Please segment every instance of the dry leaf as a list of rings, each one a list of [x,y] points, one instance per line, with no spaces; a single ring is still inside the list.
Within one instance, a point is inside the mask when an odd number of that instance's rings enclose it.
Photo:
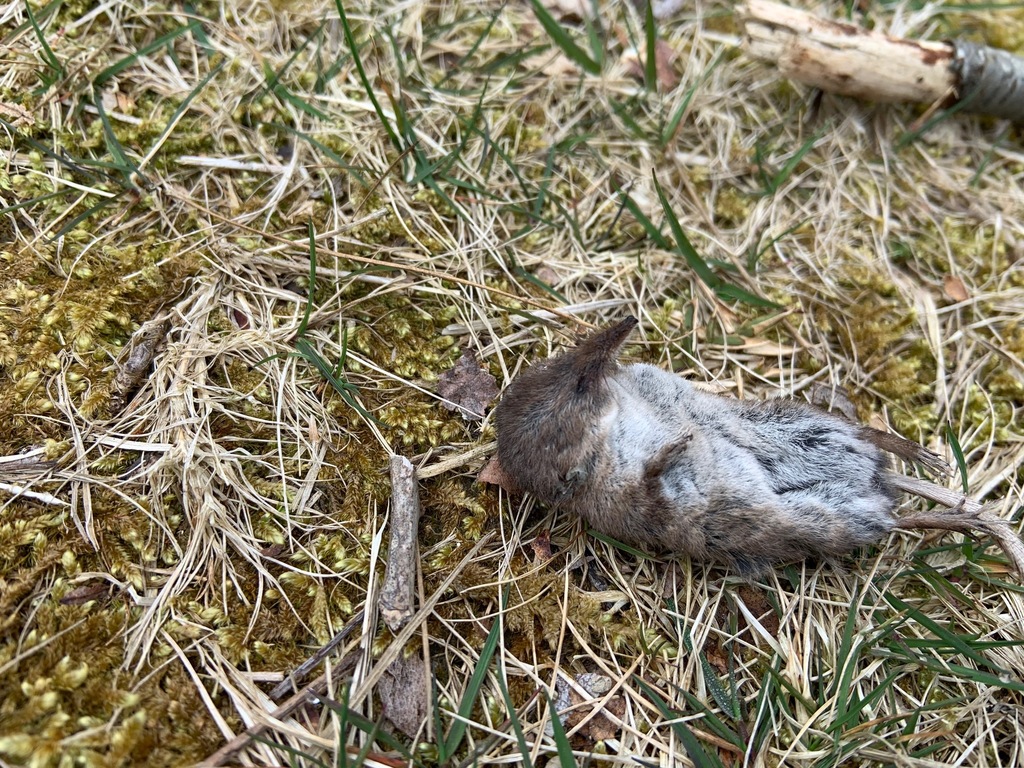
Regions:
[[[556,696],[554,704],[560,720],[567,731],[586,721],[573,737],[573,747],[588,747],[600,741],[614,738],[618,735],[619,727],[605,712],[619,719],[625,714],[625,703],[622,696],[612,696],[598,713],[594,715],[594,709],[598,706],[598,702],[612,687],[612,678],[596,673],[582,673],[575,678],[576,684],[591,696],[584,697],[562,677],[556,681]],[[563,714],[563,710],[570,710]]]
[[[503,469],[497,456],[493,456],[482,469],[477,477],[477,481],[484,484],[490,484],[497,485],[510,493],[518,493],[519,489],[514,480]]]
[[[31,124],[33,119],[31,113],[23,107],[13,102],[0,102],[0,116],[4,117],[17,126],[23,123]]]
[[[230,308],[229,315],[239,329],[246,330],[251,327],[251,323],[247,315],[239,309],[235,308]]]
[[[731,627],[735,621],[738,632],[735,639],[731,644],[723,642],[719,636],[715,635],[710,636],[702,651],[707,661],[721,674],[726,674],[736,666],[737,649],[747,646],[756,646],[760,644],[759,635],[751,626],[742,612],[723,601],[716,610],[715,621],[720,628]],[[764,591],[752,586],[745,585],[738,588],[735,594],[735,599],[742,602],[765,631],[776,639],[780,630],[780,620]]]
[[[534,553],[534,560],[535,564],[540,564],[548,561],[553,557],[549,530],[544,530],[530,543]]]
[[[117,414],[126,406],[131,397],[140,386],[147,373],[154,358],[163,346],[170,327],[170,320],[160,317],[146,322],[133,335],[126,351],[122,353],[117,372],[112,387],[113,392],[110,401],[111,412]]]
[[[665,90],[673,90],[680,81],[680,77],[672,65],[676,55],[675,51],[667,42],[657,39],[655,49],[655,67],[658,84]],[[636,49],[628,49],[623,52],[620,60],[628,75],[642,81],[645,74],[645,65]]]
[[[116,101],[119,111],[125,114],[133,114],[135,107],[135,101],[127,94],[120,92],[116,93]]]
[[[388,668],[380,680],[377,687],[385,717],[400,731],[408,737],[414,737],[419,731],[427,715],[426,680],[425,664],[420,656],[405,658],[399,656]]]
[[[110,585],[102,580],[91,584],[87,584],[77,587],[66,594],[66,595],[59,600],[62,605],[81,605],[98,599],[110,593]]]
[[[439,376],[437,388],[437,393],[447,401],[442,404],[449,410],[458,410],[464,420],[482,420],[486,409],[499,392],[495,378],[477,364],[474,353],[467,349],[453,367]]]
[[[970,296],[965,285],[961,279],[951,275],[944,277],[943,285],[945,294],[952,300],[956,302],[962,302],[968,300]]]
[[[750,354],[773,358],[781,356],[789,356],[793,354],[798,350],[794,346],[782,345],[775,342],[761,338],[745,338],[742,344],[733,348]]]

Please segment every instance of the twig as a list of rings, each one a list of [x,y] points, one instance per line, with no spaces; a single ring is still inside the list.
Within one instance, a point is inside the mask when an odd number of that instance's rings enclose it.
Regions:
[[[359,610],[352,617],[326,644],[319,649],[308,659],[301,664],[270,692],[269,697],[276,701],[291,691],[298,691],[298,683],[304,678],[330,654],[352,631],[355,627],[360,625],[363,620],[363,610]]]
[[[379,603],[381,616],[392,631],[398,631],[414,613],[417,560],[417,534],[420,515],[420,502],[415,468],[407,458],[394,453],[390,461],[392,492],[390,524],[391,532],[387,565]]]
[[[850,24],[821,19],[806,12],[765,0],[748,0],[741,13],[745,34],[744,46],[751,57],[775,63],[784,76],[837,94],[885,102],[911,101],[946,105],[961,104],[968,111],[1024,122],[1024,60],[1007,52],[965,41],[938,42],[891,37]]]

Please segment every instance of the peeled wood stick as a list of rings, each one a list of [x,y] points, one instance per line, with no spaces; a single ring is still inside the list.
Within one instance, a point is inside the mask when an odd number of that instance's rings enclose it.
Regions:
[[[800,10],[766,0],[748,0],[740,11],[745,34],[744,47],[752,57],[776,63],[783,76],[833,93],[882,102],[912,101],[951,106],[961,101],[965,110],[997,116],[1024,123],[1024,60],[1007,52],[965,41],[939,42],[895,38],[850,24],[822,19]]]
[[[420,515],[420,505],[418,485],[415,468],[407,458],[396,454],[390,460],[392,491],[390,526],[391,534],[387,564],[379,602],[381,616],[393,632],[399,630],[414,612],[416,574],[417,570],[417,534]]]

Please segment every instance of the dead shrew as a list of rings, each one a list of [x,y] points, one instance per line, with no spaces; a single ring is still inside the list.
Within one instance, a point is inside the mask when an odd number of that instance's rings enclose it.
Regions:
[[[941,472],[946,467],[939,457],[912,441],[851,422],[807,404],[790,400],[744,401],[699,391],[684,379],[647,364],[619,365],[616,354],[638,321],[631,317],[593,334],[574,349],[534,366],[514,379],[495,411],[499,464],[513,482],[542,501],[579,514],[597,530],[623,541],[706,561],[727,563],[748,576],[762,572],[773,563],[813,557],[832,558],[878,541],[895,529],[977,530],[994,535],[1019,573],[1024,573],[1024,545],[1008,523],[974,502],[939,486],[893,472],[886,452]],[[952,506],[953,510],[898,517],[894,511],[903,490]]]

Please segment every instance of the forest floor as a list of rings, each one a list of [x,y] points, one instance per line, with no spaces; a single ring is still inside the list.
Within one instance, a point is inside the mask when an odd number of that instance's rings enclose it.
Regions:
[[[961,470],[942,482],[988,502],[1020,528],[1024,480],[1024,161],[1019,132],[1004,121],[960,113],[922,120],[924,105],[877,105],[817,92],[744,55],[738,10],[723,0],[695,3],[652,22],[630,2],[451,0],[406,3],[257,0],[247,3],[13,3],[0,10],[0,546],[0,765],[565,765],[573,759],[629,765],[1024,765],[1024,591],[991,539],[899,533],[838,563],[792,562],[753,582],[720,567],[644,553],[588,532],[581,521],[477,479],[494,449],[494,395],[531,364],[570,346],[581,333],[632,314],[641,320],[622,359],[650,362],[729,396],[819,398],[840,404],[862,421],[926,444]],[[857,4],[848,21],[902,36],[940,40],[961,36],[1024,54],[1024,9],[885,2]],[[389,457],[399,453],[419,467],[421,509],[415,614],[396,634],[379,619],[379,601],[390,537]],[[299,678],[300,694],[275,689],[334,637],[327,659]],[[464,351],[473,354],[467,388],[438,388]],[[445,406],[470,402],[468,419]]]

